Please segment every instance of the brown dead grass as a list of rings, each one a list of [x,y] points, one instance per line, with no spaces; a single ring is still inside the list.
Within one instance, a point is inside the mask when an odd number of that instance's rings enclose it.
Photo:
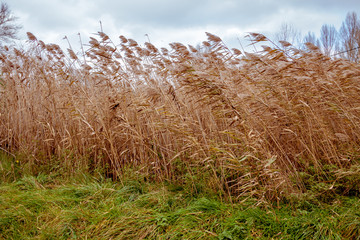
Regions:
[[[149,42],[143,47],[133,40],[120,35],[120,43],[116,45],[105,33],[99,32],[97,38],[91,38],[85,56],[79,56],[69,49],[67,55],[55,44],[45,44],[29,33],[29,47],[25,49],[13,49],[1,54],[0,147],[12,153],[23,153],[27,155],[26,164],[35,169],[40,165],[52,164],[54,157],[60,160],[62,168],[70,172],[85,168],[91,171],[99,167],[105,169],[106,174],[115,178],[120,177],[124,166],[139,166],[142,173],[155,180],[181,181],[183,173],[200,174],[196,171],[211,173],[207,180],[210,186],[237,196],[252,195],[274,199],[304,190],[298,173],[312,166],[321,173],[323,164],[331,164],[344,169],[359,160],[360,112],[360,65],[341,59],[331,59],[326,57],[310,44],[306,50],[295,49],[287,44],[285,51],[270,42],[259,53],[243,53],[238,49],[229,50],[218,36],[207,33],[208,41],[203,42],[200,49],[178,43],[170,43],[170,49],[158,49]],[[267,42],[267,38],[260,34],[250,34],[252,43]]]

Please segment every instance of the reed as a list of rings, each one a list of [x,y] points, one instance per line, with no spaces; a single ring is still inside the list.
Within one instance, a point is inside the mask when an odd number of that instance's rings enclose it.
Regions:
[[[314,173],[327,177],[324,166],[334,166],[335,183],[357,172],[359,168],[360,138],[360,65],[346,60],[326,57],[309,43],[305,49],[297,49],[285,42],[286,52],[262,35],[253,33],[249,35],[252,44],[264,44],[262,52],[250,53],[228,48],[218,36],[207,33],[208,38],[199,49],[179,43],[171,43],[169,49],[163,48],[159,49],[151,43],[145,43],[143,47],[134,40],[121,36],[119,43],[114,43],[105,33],[99,32],[88,44],[82,56],[69,49],[67,54],[55,44],[46,44],[29,32],[29,45],[22,49],[11,49],[1,54],[0,107],[0,148],[22,157],[20,163],[27,166],[33,171],[39,171],[39,166],[58,167],[70,174],[82,168],[90,172],[102,168],[105,175],[120,180],[124,167],[139,167],[139,173],[154,181],[172,181],[181,183],[186,175],[201,175],[209,188],[220,190],[232,197],[255,196],[261,199],[279,200],[306,191],[307,187],[302,173]],[[355,186],[350,183],[337,191],[349,192]]]

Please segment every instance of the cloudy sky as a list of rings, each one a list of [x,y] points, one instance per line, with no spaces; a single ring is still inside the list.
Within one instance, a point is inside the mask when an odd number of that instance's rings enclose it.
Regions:
[[[360,16],[360,0],[354,0],[181,0],[47,0],[5,0],[15,16],[19,17],[18,21],[23,27],[19,37],[26,40],[26,32],[31,32],[40,39],[47,43],[54,43],[67,47],[67,42],[63,39],[66,35],[73,46],[77,46],[79,39],[78,32],[85,43],[88,37],[100,30],[100,19],[102,23],[103,31],[109,35],[114,42],[119,42],[118,36],[122,35],[134,39],[140,43],[147,41],[147,33],[151,42],[158,46],[166,46],[171,42],[180,42],[194,45],[206,39],[205,32],[210,32],[219,36],[231,47],[240,47],[237,38],[243,41],[247,32],[260,32],[269,36],[279,30],[282,23],[288,23],[305,34],[310,30],[318,34],[322,25],[327,24],[333,25],[338,29],[349,11],[356,11]]]

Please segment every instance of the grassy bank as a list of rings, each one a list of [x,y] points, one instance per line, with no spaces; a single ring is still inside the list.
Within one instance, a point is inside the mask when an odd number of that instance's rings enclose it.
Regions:
[[[218,197],[204,193],[187,192],[180,187],[169,184],[148,184],[134,180],[126,181],[122,184],[83,176],[74,181],[61,184],[45,175],[40,175],[36,177],[26,176],[14,182],[0,185],[0,239],[7,239],[359,239],[360,233],[360,203],[358,198],[347,197],[337,198],[330,203],[311,202],[305,199],[299,200],[291,205],[283,204],[277,207],[261,204],[255,199],[249,199],[243,203],[234,205],[222,201]]]
[[[232,199],[221,192],[217,192],[206,186],[206,181],[197,180],[174,183],[170,181],[150,181],[137,171],[130,169],[125,170],[121,182],[107,178],[100,172],[90,174],[86,172],[75,174],[71,176],[57,171],[32,175],[26,174],[20,163],[13,158],[1,155],[0,214],[0,239],[7,239],[202,239],[360,239],[360,202],[357,196],[343,196],[328,192],[327,187],[319,183],[300,196],[294,196],[287,201],[275,202],[262,201],[257,198],[244,198]]]

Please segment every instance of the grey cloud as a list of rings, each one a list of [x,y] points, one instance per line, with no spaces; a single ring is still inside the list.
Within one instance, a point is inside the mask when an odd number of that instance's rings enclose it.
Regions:
[[[32,13],[27,20],[32,25],[37,26],[38,29],[43,30],[65,30],[75,26],[76,27],[78,23],[82,21],[82,17],[86,14],[83,8],[78,9],[78,4],[82,1],[64,0],[66,1],[56,0],[46,1],[38,0],[34,0],[30,1],[26,0],[15,0],[9,4],[10,8],[21,12],[22,13]]]
[[[300,8],[306,8],[311,9],[315,8],[320,11],[338,10],[355,11],[359,11],[360,9],[360,1],[356,0],[309,0],[305,1],[299,0],[294,0],[290,1],[282,0],[283,4],[288,6]]]
[[[234,27],[247,30],[252,29],[256,31],[276,32],[282,21],[294,21],[296,27],[305,33],[309,30],[318,31],[323,23],[333,24],[337,21],[339,26],[344,19],[347,12],[360,10],[360,1],[356,0],[239,0],[186,0],[180,1],[176,0],[30,0],[11,0],[8,5],[13,10],[29,16],[23,24],[25,31],[32,31],[36,35],[37,31],[43,34],[50,33],[67,34],[86,31],[90,33],[98,31],[97,21],[102,20],[105,31],[111,35],[119,35],[124,33],[118,31],[129,33],[136,39],[140,41],[144,38],[144,34],[161,33],[180,36],[174,32],[188,30],[205,31],[209,28],[220,29],[224,32],[226,28]],[[167,42],[170,37],[165,36],[161,39]]]
[[[202,0],[195,1],[189,0],[178,1],[170,0],[155,0],[151,1],[145,0],[134,0],[130,1],[113,1],[112,4],[105,4],[110,1],[99,1],[95,9],[93,9],[93,15],[98,16],[102,13],[106,13],[110,14],[116,19],[119,24],[137,24],[150,25],[156,27],[194,27],[206,25],[255,25],[275,17],[279,17],[280,10],[285,8],[294,9],[303,9],[312,12],[322,13],[330,11],[338,11],[342,9],[345,11],[360,9],[360,1],[350,0],[345,1],[333,0],[275,0],[242,0],[238,1],[234,0],[225,0],[221,1],[211,0],[210,1]]]
[[[249,26],[261,24],[279,16],[281,9],[306,9],[309,11],[314,11],[320,13],[328,11],[337,11],[340,9],[353,10],[360,9],[360,1],[352,0],[338,1],[340,0],[309,0],[305,1],[295,0],[237,0],[196,0],[198,1],[188,0],[179,1],[171,0],[134,0],[130,1],[126,0],[117,1],[105,0],[53,0],[49,1],[39,0],[12,0],[11,5],[23,11],[30,11],[33,13],[30,20],[35,24],[47,28],[55,28],[64,29],[78,26],[89,18],[100,20],[106,14],[111,15],[117,25],[140,25],[150,27],[164,28],[171,27],[177,28],[192,27],[197,27],[207,25],[230,25]]]
[[[274,5],[271,1],[250,0],[242,1],[207,1],[203,0],[195,1],[170,1],[160,0],[154,1],[135,0],[131,1],[122,1],[114,2],[111,7],[104,4],[100,4],[92,12],[94,16],[99,16],[103,13],[111,14],[117,20],[119,24],[139,24],[139,23],[156,27],[194,27],[206,25],[242,24],[245,25],[254,24],[265,19],[272,14],[267,10]],[[257,14],[263,12],[267,14]]]

